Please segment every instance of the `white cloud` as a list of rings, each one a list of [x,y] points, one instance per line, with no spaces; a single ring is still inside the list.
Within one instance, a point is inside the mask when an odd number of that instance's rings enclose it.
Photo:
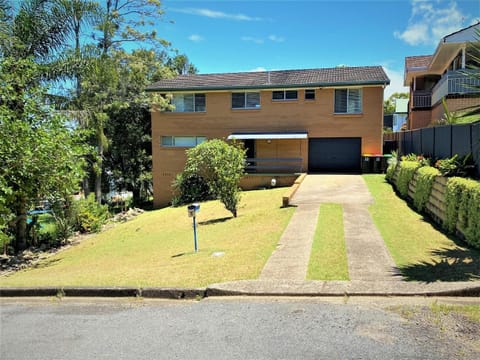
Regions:
[[[390,79],[390,85],[389,85],[385,88],[384,97],[386,99],[387,99],[394,93],[401,93],[399,92],[407,93],[409,92],[409,88],[404,86],[403,87],[404,77],[403,71],[400,71],[394,70],[385,66],[383,67],[387,75]]]
[[[263,44],[264,42],[264,40],[263,39],[249,36],[244,36],[240,38],[242,39],[240,40],[247,42],[252,42],[256,44]]]
[[[406,27],[403,31],[395,31],[394,36],[410,45],[436,45],[441,38],[466,26],[469,16],[462,13],[454,0],[450,2],[425,0],[411,0],[412,9],[410,18]]]
[[[201,35],[195,34],[193,34],[188,37],[188,39],[191,41],[196,42],[200,42],[204,40],[204,39]]]
[[[239,13],[238,14],[234,14],[203,8],[185,8],[183,9],[170,9],[170,11],[175,12],[188,14],[200,16],[217,19],[222,19],[240,21],[262,21],[263,19],[259,17],[255,17]]]
[[[275,35],[272,35],[268,36],[268,39],[273,42],[278,42],[280,43],[285,41],[286,40],[282,37]]]
[[[266,38],[256,37],[249,36],[245,36],[241,37],[241,39],[242,41],[251,42],[258,44],[262,44],[266,42],[267,41],[278,43],[284,42],[285,40],[284,38],[276,35],[270,35]]]

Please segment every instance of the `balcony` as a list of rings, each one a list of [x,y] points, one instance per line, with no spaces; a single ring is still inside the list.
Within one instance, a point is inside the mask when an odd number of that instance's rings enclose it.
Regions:
[[[432,96],[431,92],[427,91],[414,91],[413,96],[413,108],[416,109],[426,109],[431,107],[432,101],[431,103],[432,97]]]
[[[459,95],[480,93],[480,78],[478,75],[478,70],[475,77],[468,73],[473,73],[473,70],[464,70],[462,71],[450,71],[443,75],[432,91],[431,103],[434,105],[441,101],[442,98],[448,95],[457,94],[461,94]]]

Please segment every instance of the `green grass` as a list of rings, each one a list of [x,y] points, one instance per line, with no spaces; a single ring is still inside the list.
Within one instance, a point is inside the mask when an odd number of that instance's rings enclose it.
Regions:
[[[348,269],[344,236],[343,215],[343,207],[339,204],[322,204],[320,208],[318,220],[313,242],[307,274],[307,279],[312,280],[349,280]]]
[[[295,208],[280,208],[281,197],[285,189],[280,188],[271,190],[253,191],[243,193],[237,218],[233,218],[218,200],[202,203],[197,219],[199,223],[198,232],[199,252],[195,255],[193,248],[192,218],[188,218],[186,207],[163,209],[142,214],[133,220],[123,224],[118,225],[48,259],[37,268],[19,272],[11,276],[0,278],[0,286],[179,286],[198,287],[217,282],[256,278],[274,249]],[[216,257],[211,255],[216,252],[224,252],[224,256]]]
[[[431,282],[439,280],[444,281],[464,281],[480,279],[480,251],[471,248],[465,243],[453,237],[449,237],[433,225],[429,221],[409,207],[407,203],[395,194],[391,185],[386,182],[383,175],[372,175],[363,176],[375,201],[369,210],[396,264],[402,272],[406,279]]]

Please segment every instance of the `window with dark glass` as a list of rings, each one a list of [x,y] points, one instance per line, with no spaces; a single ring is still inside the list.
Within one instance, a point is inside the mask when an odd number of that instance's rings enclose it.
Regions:
[[[232,93],[232,109],[256,109],[260,108],[260,92],[242,92],[240,93]]]
[[[349,114],[362,113],[362,89],[336,89],[334,99],[334,112],[340,114],[344,113]]]
[[[272,91],[272,100],[277,101],[293,100],[297,100],[298,96],[298,91],[296,90],[281,90],[279,91]]]
[[[305,100],[315,100],[315,90],[313,89],[309,89],[305,90]]]
[[[206,99],[205,94],[173,94],[171,102],[174,107],[173,112],[206,112]]]

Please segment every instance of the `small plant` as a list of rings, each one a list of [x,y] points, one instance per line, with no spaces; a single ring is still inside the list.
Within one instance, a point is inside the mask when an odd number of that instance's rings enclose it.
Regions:
[[[77,207],[76,211],[77,215],[76,222],[75,226],[77,230],[84,233],[95,232],[99,232],[109,216],[108,207],[105,205],[98,204],[95,199],[94,194],[90,194],[86,199],[82,199],[77,201],[76,206]]]
[[[448,177],[454,177],[452,176],[463,177],[468,177],[472,175],[475,167],[475,164],[473,160],[472,154],[471,153],[460,158],[457,154],[450,158],[438,160],[435,164],[435,167],[439,169],[441,175]]]

